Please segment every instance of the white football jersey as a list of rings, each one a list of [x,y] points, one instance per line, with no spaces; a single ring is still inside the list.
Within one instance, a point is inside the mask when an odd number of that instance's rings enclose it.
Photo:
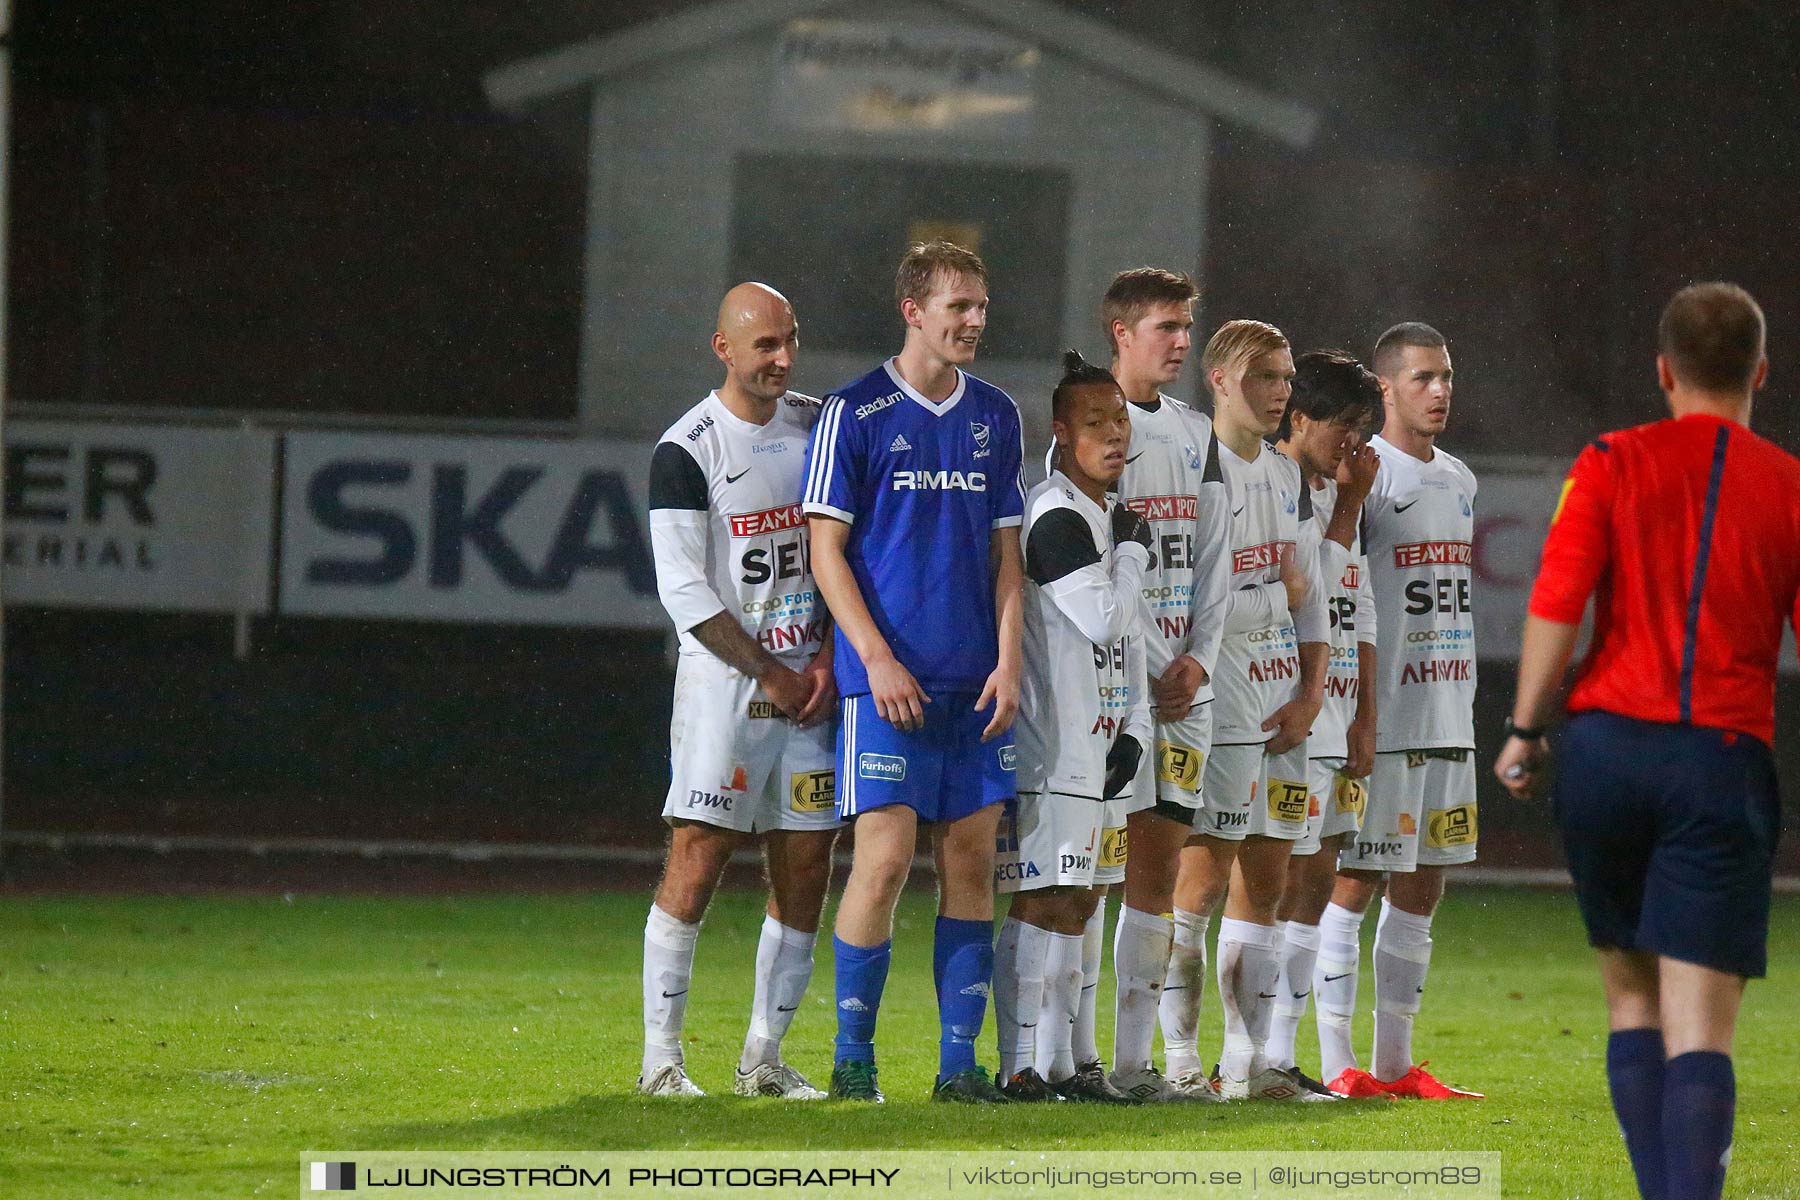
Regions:
[[[808,529],[801,507],[808,439],[820,412],[820,401],[797,393],[783,395],[767,425],[756,425],[733,415],[714,391],[675,422],[657,443],[651,467],[650,519],[659,595],[679,633],[681,654],[709,653],[690,632],[694,626],[726,610],[767,650],[793,665],[809,660],[821,648],[826,612],[812,579]]]
[[[1025,563],[1023,655],[1020,706],[1015,728],[1018,788],[1022,792],[1050,792],[1103,800],[1107,755],[1119,732],[1132,734],[1147,756],[1151,750],[1151,722],[1143,645],[1137,621],[1145,555],[1138,546],[1116,552],[1111,537],[1111,503],[1097,505],[1059,472],[1053,472],[1026,497],[1023,533]]]
[[[1464,463],[1438,448],[1429,462],[1422,462],[1377,436],[1370,440],[1382,463],[1364,510],[1364,539],[1377,615],[1379,666],[1377,749],[1382,752],[1434,748],[1474,748],[1472,707],[1476,685],[1476,647],[1472,604],[1475,477]]]
[[[1346,732],[1354,718],[1360,691],[1359,644],[1376,642],[1376,618],[1372,594],[1367,584],[1368,563],[1361,544],[1360,519],[1348,550],[1324,539],[1337,502],[1338,486],[1334,479],[1325,479],[1311,491],[1314,518],[1320,541],[1321,576],[1325,580],[1331,651],[1323,704],[1308,739],[1308,755],[1313,758],[1342,758],[1347,756]]]
[[[1218,700],[1214,715],[1214,745],[1259,744],[1270,740],[1272,732],[1261,729],[1264,720],[1299,693],[1299,642],[1329,642],[1329,631],[1324,588],[1318,574],[1318,535],[1311,514],[1311,497],[1297,465],[1271,447],[1262,444],[1254,461],[1245,461],[1221,443],[1219,453],[1233,509],[1229,535],[1230,600],[1214,683]],[[1290,615],[1280,575],[1282,552],[1291,552],[1310,584],[1301,611]]]
[[[1116,490],[1122,501],[1149,520],[1153,536],[1151,563],[1142,583],[1145,650],[1150,678],[1159,678],[1173,659],[1188,653],[1211,675],[1215,672],[1225,612],[1229,601],[1225,547],[1230,521],[1230,502],[1218,456],[1218,445],[1209,421],[1181,402],[1160,394],[1155,408],[1131,404],[1132,434],[1125,468]],[[1195,705],[1211,701],[1214,692],[1210,681],[1196,692]]]

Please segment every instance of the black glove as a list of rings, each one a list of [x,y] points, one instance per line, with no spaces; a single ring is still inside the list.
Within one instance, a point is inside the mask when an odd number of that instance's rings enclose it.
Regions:
[[[1143,747],[1135,737],[1121,733],[1116,739],[1108,753],[1106,760],[1107,774],[1103,794],[1106,800],[1114,799],[1128,787],[1135,776],[1141,759]]]
[[[1115,546],[1121,546],[1129,542],[1135,542],[1148,551],[1152,544],[1152,532],[1148,521],[1139,513],[1121,501],[1113,506],[1111,517],[1112,533]]]

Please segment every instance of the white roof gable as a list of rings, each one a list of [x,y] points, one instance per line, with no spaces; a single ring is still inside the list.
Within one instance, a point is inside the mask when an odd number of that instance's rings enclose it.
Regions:
[[[1160,49],[1046,0],[927,0],[973,22],[995,28],[1052,50],[1095,71],[1299,148],[1310,144],[1319,124],[1319,114],[1307,105],[1269,93],[1224,73]],[[846,6],[847,0],[722,0],[716,3],[501,66],[483,77],[488,96],[496,106],[513,111],[537,100],[595,83],[620,72],[756,32],[762,28]]]

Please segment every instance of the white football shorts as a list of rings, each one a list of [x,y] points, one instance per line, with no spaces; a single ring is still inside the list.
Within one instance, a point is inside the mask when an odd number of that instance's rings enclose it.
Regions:
[[[836,705],[818,725],[804,729],[796,727],[761,693],[756,681],[710,655],[682,654],[677,665],[670,733],[671,782],[663,811],[665,821],[691,820],[753,834],[773,829],[822,830],[840,826],[835,807]]]
[[[1477,842],[1476,785],[1473,752],[1467,749],[1429,749],[1377,753],[1360,832],[1340,853],[1339,869],[1410,872],[1419,865],[1446,866],[1475,861]]]

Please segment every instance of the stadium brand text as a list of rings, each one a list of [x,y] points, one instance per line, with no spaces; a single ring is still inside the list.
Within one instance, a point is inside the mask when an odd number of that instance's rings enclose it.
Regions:
[[[853,414],[856,419],[860,420],[895,404],[903,398],[903,392],[894,392],[864,404],[854,410]]]

